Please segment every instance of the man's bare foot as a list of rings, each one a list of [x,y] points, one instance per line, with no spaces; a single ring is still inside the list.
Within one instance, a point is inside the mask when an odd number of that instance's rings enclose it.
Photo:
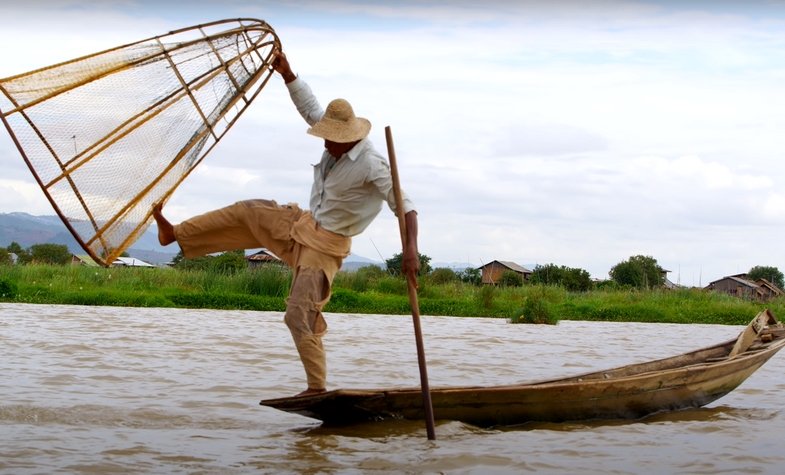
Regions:
[[[159,202],[153,205],[153,215],[158,227],[158,238],[161,245],[165,246],[175,241],[175,237],[172,224],[163,216],[162,211],[163,203]]]
[[[315,389],[309,388],[297,394],[293,397],[300,397],[311,396],[321,394],[327,392],[326,389]]]

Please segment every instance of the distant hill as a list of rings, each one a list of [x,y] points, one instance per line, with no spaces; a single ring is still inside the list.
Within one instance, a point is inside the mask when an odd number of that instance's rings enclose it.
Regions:
[[[20,212],[12,213],[0,213],[0,247],[6,247],[16,241],[21,247],[26,249],[35,244],[42,244],[46,243],[66,245],[73,254],[86,254],[73,237],[57,215],[36,216]],[[153,264],[165,264],[171,261],[178,251],[176,246],[163,247],[158,243],[157,234],[157,228],[151,227],[126,251],[129,256]],[[384,263],[352,254],[345,259],[342,270],[352,271],[367,265],[375,265],[385,268]],[[248,253],[254,252],[250,249]]]
[[[57,215],[37,216],[19,212],[12,213],[0,213],[0,247],[6,247],[15,241],[23,248],[28,248],[33,245],[46,243],[66,245],[73,254],[86,254]],[[177,254],[177,248],[165,247],[158,245],[156,229],[147,230],[128,251],[129,256],[154,264],[163,264],[169,262]]]
[[[383,269],[386,268],[386,264],[383,262],[370,259],[355,254],[351,254],[346,258],[345,258],[341,267],[341,270],[350,272],[355,271],[363,267],[371,266],[372,265],[380,267]]]
[[[80,248],[76,241],[57,216],[35,216],[24,213],[12,213],[8,214],[0,214],[0,244],[4,247],[15,241],[24,248],[41,243],[64,244],[73,252]]]
[[[58,216],[52,215],[36,216],[20,212],[11,213],[0,213],[0,247],[6,247],[13,242],[19,243],[22,248],[28,248],[33,245],[48,243],[66,245],[73,254],[86,254],[62,222]],[[157,234],[157,228],[151,227],[127,250],[128,256],[153,264],[165,264],[171,261],[178,251],[176,246],[163,247],[158,243]],[[384,262],[367,258],[359,255],[352,254],[343,261],[342,270],[353,271],[366,266],[375,265],[384,269],[386,266]],[[436,268],[447,267],[459,272],[468,267],[478,267],[469,263],[446,262],[431,262],[431,267]]]
[[[386,269],[386,263],[380,261],[376,261],[359,256],[351,255],[345,259],[341,269],[345,271],[355,271],[360,268],[373,265]],[[431,261],[430,265],[432,269],[443,268],[447,268],[457,272],[461,272],[468,268],[478,268],[479,266],[470,263],[458,262],[437,262]]]

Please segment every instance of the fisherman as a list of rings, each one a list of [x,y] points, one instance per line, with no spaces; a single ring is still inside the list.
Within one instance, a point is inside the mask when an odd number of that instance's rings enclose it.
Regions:
[[[284,319],[290,331],[306,373],[307,388],[296,396],[304,396],[325,392],[327,379],[326,357],[321,340],[328,327],[321,311],[330,298],[333,278],[350,252],[351,238],[364,230],[380,212],[384,200],[394,213],[396,206],[389,164],[367,138],[371,125],[367,119],[355,116],[352,106],[344,99],[335,99],[323,110],[307,83],[293,72],[286,55],[280,51],[273,62],[273,68],[282,76],[294,105],[310,127],[306,133],[324,139],[324,150],[318,164],[314,166],[314,179],[311,189],[309,211],[302,210],[297,204],[278,205],[275,201],[258,199],[247,200],[191,218],[174,226],[162,215],[162,203],[154,205],[153,214],[158,226],[158,237],[162,246],[177,242],[187,259],[215,252],[266,247],[293,269],[293,277]],[[417,242],[417,213],[411,200],[404,194],[403,204],[407,234],[401,269],[411,279],[415,278],[420,266]]]

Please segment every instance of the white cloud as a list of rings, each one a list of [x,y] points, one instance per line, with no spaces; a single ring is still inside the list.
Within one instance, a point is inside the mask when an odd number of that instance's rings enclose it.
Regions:
[[[596,2],[397,2],[247,2],[240,0],[220,5],[196,1],[186,13],[163,2],[50,2],[33,18],[25,7],[0,6],[8,27],[0,31],[0,42],[19,46],[5,50],[0,77],[200,22],[235,16],[262,16],[274,25],[295,68],[325,102],[334,97],[346,97],[374,124],[371,139],[384,152],[383,126],[392,125],[404,185],[421,210],[421,250],[437,261],[470,260],[476,264],[499,258],[526,264],[551,262],[586,269],[600,277],[614,264],[634,254],[652,255],[670,270],[681,269],[685,283],[696,284],[757,265],[777,265],[777,235],[785,214],[780,178],[785,175],[781,134],[785,124],[785,96],[780,91],[785,75],[781,60],[785,15],[774,6],[759,1],[742,4],[616,1]],[[276,77],[204,164],[178,190],[166,209],[175,220],[241,199],[263,197],[306,204],[311,177],[310,164],[317,160],[321,144],[304,133],[305,125],[290,105],[284,84]],[[394,217],[385,210],[379,220],[354,241],[355,252],[372,258],[389,257],[400,248]],[[16,179],[29,176],[7,138],[0,138],[0,162]],[[31,180],[25,192],[6,184],[25,204],[0,202],[0,212],[38,210]]]
[[[29,181],[0,179],[0,208],[1,212],[25,211],[32,214],[43,215],[51,215],[55,214],[38,185]]]
[[[764,218],[780,225],[785,224],[785,195],[781,192],[770,192],[761,197],[759,202]]]

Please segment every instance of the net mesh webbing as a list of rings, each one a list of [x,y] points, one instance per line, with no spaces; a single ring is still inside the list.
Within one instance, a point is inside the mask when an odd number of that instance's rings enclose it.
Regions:
[[[86,252],[100,264],[108,266],[143,233],[150,223],[152,204],[167,199],[184,178],[201,162],[263,88],[271,76],[271,63],[280,43],[273,29],[260,19],[236,19],[219,21],[187,28],[51,66],[0,80],[0,116],[31,171],[57,213]]]

